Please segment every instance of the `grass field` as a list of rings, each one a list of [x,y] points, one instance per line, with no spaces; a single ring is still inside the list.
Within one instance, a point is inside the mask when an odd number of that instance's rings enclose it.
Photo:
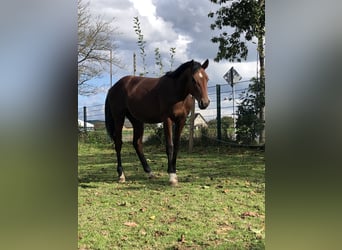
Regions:
[[[164,147],[151,146],[145,147],[145,155],[158,178],[151,180],[147,178],[130,143],[125,143],[122,151],[123,165],[126,176],[126,183],[117,183],[116,159],[110,144],[99,146],[79,142],[79,156],[78,243],[79,249],[265,249],[265,199],[264,153],[259,151],[212,147],[195,148],[192,154],[187,153],[186,149],[181,149],[177,164],[177,171],[179,182],[179,187],[168,186],[167,163]]]

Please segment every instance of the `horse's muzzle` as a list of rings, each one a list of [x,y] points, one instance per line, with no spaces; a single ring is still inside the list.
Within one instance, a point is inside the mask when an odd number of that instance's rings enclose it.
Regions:
[[[199,102],[198,103],[199,108],[201,109],[205,109],[209,106],[210,102],[209,98],[208,100],[204,101],[202,100]]]

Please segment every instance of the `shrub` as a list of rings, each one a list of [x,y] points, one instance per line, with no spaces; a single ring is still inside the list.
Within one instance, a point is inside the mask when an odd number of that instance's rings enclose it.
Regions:
[[[87,131],[89,132],[79,131],[78,137],[79,136],[78,140],[84,143],[87,143],[99,146],[108,146],[108,144],[112,143],[110,138],[105,130],[97,130],[93,131]]]

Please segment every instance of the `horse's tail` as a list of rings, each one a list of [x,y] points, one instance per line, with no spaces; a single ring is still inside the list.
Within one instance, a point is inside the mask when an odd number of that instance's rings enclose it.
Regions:
[[[105,124],[107,132],[111,139],[114,140],[114,135],[115,129],[114,124],[114,120],[112,116],[112,115],[108,98],[108,94],[105,101]]]

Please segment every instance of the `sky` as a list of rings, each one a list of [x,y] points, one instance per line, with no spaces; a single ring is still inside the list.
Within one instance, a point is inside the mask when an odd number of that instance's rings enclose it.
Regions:
[[[161,0],[91,0],[89,8],[94,16],[100,15],[105,20],[110,20],[114,17],[113,25],[116,29],[117,34],[114,36],[118,46],[115,55],[122,61],[124,69],[113,68],[113,84],[123,76],[133,74],[133,53],[136,53],[137,65],[137,74],[142,71],[142,62],[137,44],[137,36],[134,31],[133,26],[133,17],[138,16],[140,21],[140,26],[146,42],[146,58],[148,66],[149,76],[156,76],[153,72],[159,71],[154,65],[154,52],[155,48],[159,48],[163,59],[164,69],[167,72],[170,68],[169,58],[170,59],[169,51],[172,46],[176,48],[175,58],[173,70],[181,64],[192,59],[201,63],[209,58],[209,65],[206,71],[209,77],[208,87],[215,86],[216,84],[227,85],[222,76],[233,66],[237,70],[242,77],[242,81],[250,80],[251,78],[256,76],[257,68],[257,58],[256,45],[252,43],[249,44],[249,52],[247,61],[239,63],[233,63],[226,60],[217,63],[213,60],[217,53],[218,45],[211,42],[211,38],[215,35],[217,31],[212,31],[209,26],[215,20],[212,18],[208,18],[208,12],[217,10],[219,5],[214,4],[207,0],[189,1],[191,0],[175,0],[171,1]],[[91,83],[104,86],[104,92],[93,96],[87,97],[79,96],[78,104],[79,108],[85,106],[99,105],[104,103],[106,93],[106,89],[110,88],[109,72],[100,79],[94,79]],[[217,111],[200,111],[205,116],[211,115]],[[236,89],[240,88],[247,87],[248,83],[237,84]],[[226,31],[230,30],[227,26]],[[210,88],[212,91],[216,88]]]

